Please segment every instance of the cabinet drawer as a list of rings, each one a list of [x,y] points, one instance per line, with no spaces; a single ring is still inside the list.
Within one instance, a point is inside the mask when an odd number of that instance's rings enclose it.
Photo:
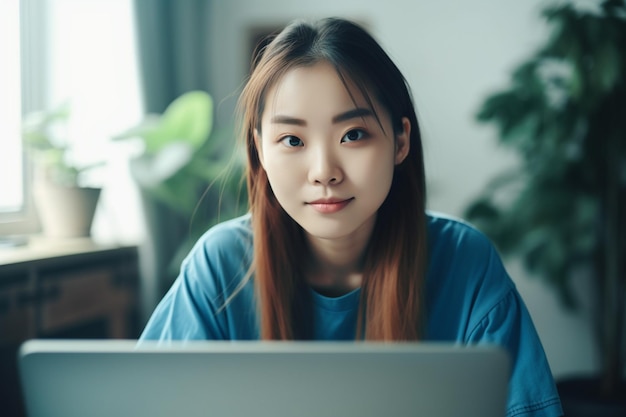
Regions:
[[[35,336],[35,302],[34,291],[27,275],[3,276],[0,282],[0,345],[18,343],[24,340]]]
[[[129,296],[114,286],[116,279],[115,273],[109,268],[103,267],[69,271],[64,273],[43,278],[41,284],[42,292],[48,294],[41,307],[41,331],[50,332],[69,326],[98,319],[106,319],[112,314],[119,313],[120,309],[128,308]]]

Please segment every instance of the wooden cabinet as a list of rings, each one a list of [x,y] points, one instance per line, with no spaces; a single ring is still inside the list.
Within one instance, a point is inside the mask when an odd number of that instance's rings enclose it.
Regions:
[[[29,301],[29,295],[35,293],[35,288],[26,271],[16,271],[12,273],[0,275],[0,339],[3,343],[18,343],[28,338],[34,337],[35,333],[35,310]]]
[[[10,417],[23,416],[17,372],[16,355],[18,347],[23,341],[33,338],[124,338],[133,339],[138,336],[139,288],[138,255],[136,246],[103,245],[95,243],[88,239],[73,239],[65,241],[40,241],[24,247],[0,250],[0,415]]]
[[[88,240],[79,240],[64,244],[58,243],[55,247],[35,246],[31,248],[22,248],[0,252],[0,344],[17,342],[36,337],[54,337],[58,334],[71,336],[72,329],[97,321],[103,324],[101,334],[93,337],[112,338],[135,338],[137,330],[136,326],[138,291],[138,269],[137,248],[133,246],[110,246],[98,245]]]

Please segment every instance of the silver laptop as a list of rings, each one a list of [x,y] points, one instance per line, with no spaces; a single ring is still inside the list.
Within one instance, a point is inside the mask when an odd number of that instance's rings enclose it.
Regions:
[[[422,343],[394,344],[339,342],[190,342],[158,345],[127,340],[30,340],[22,345],[19,354],[20,375],[28,417],[201,417],[211,416],[228,417],[396,417],[416,416],[439,417],[504,417],[510,366],[505,350],[492,346],[461,347],[457,345]]]

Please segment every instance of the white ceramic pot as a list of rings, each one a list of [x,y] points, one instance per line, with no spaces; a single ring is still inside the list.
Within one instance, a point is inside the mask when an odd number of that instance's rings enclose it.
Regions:
[[[34,200],[44,236],[54,238],[89,237],[92,223],[101,190],[100,188],[68,187],[43,182],[34,184]]]

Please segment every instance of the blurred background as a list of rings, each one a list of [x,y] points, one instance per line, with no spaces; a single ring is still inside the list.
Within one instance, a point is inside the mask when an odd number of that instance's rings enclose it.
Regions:
[[[4,264],[28,268],[29,255],[23,255],[31,244],[54,241],[49,232],[46,237],[34,201],[36,164],[23,156],[23,122],[37,114],[39,125],[63,120],[63,127],[53,127],[54,133],[64,135],[66,155],[80,172],[79,186],[101,189],[87,238],[99,248],[137,248],[136,268],[140,277],[133,294],[133,325],[123,337],[135,337],[172,279],[172,273],[191,240],[211,223],[242,212],[236,201],[246,201],[231,183],[225,209],[217,214],[218,194],[202,197],[202,190],[220,175],[204,173],[189,194],[194,204],[182,210],[170,204],[187,181],[171,178],[182,169],[198,174],[197,166],[240,168],[233,132],[233,112],[238,94],[248,72],[251,51],[262,36],[279,29],[294,18],[347,17],[363,24],[380,42],[405,75],[413,91],[425,148],[429,209],[463,217],[467,207],[500,172],[520,164],[520,156],[499,145],[496,127],[479,123],[475,117],[486,97],[508,86],[513,70],[542,44],[550,34],[541,13],[545,6],[560,2],[539,0],[414,1],[334,0],[180,0],[2,0],[0,8],[0,235],[3,239],[0,257]],[[563,308],[555,291],[525,269],[515,256],[506,259],[507,268],[528,306],[556,377],[597,370],[600,365],[592,325],[589,275],[581,272],[572,279],[573,291],[582,299],[574,312]],[[197,122],[202,137],[178,149],[167,140],[194,135],[162,116],[196,104],[196,111],[211,119],[210,127]],[[171,109],[174,100],[191,91],[209,93],[195,101]],[[594,9],[598,2],[578,1],[576,7]],[[4,269],[0,276],[18,276],[18,269]],[[73,247],[85,248],[72,236]],[[7,314],[1,331],[9,328]],[[175,157],[163,157],[163,148]],[[199,162],[190,154],[202,154]]]

